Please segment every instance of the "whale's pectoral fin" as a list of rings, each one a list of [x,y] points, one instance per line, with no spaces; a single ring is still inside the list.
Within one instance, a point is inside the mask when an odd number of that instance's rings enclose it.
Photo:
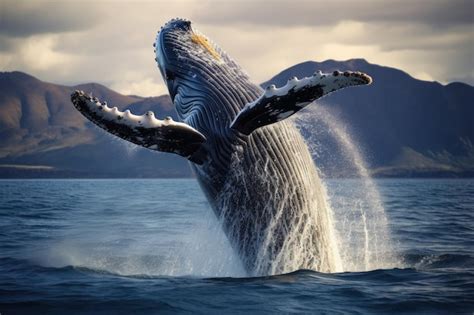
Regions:
[[[196,154],[200,150],[202,145],[206,140],[205,136],[187,124],[173,121],[169,116],[163,120],[156,119],[153,112],[149,111],[144,115],[138,116],[133,114],[128,110],[122,112],[115,107],[113,108],[108,107],[106,103],[102,103],[96,98],[90,96],[81,91],[75,91],[71,96],[71,100],[75,107],[87,118],[100,127],[113,134],[119,137],[152,150],[174,153],[185,157],[198,164],[202,163],[202,154]]]
[[[363,73],[346,71],[342,72],[336,71],[332,73],[326,73],[316,72],[313,76],[304,78],[299,80],[295,77],[289,80],[285,86],[277,88],[273,85],[269,86],[261,96],[253,102],[248,104],[240,111],[231,124],[231,128],[244,134],[248,135],[258,128],[267,125],[280,121],[292,115],[314,101],[332,92],[349,86],[364,85],[370,84],[372,81],[371,77]]]

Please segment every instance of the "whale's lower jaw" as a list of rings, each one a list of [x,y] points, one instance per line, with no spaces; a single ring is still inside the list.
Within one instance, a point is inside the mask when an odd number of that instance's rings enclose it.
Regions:
[[[234,249],[239,255],[249,275],[255,276],[285,273],[300,269],[310,269],[322,272],[333,272],[339,270],[337,252],[337,246],[333,241],[331,218],[323,197],[322,187],[313,161],[306,145],[296,128],[290,122],[282,122],[275,125],[259,129],[248,138],[244,148],[240,153],[235,152],[229,174],[210,174],[197,167],[197,175]],[[224,182],[223,187],[209,187],[208,177],[222,177],[218,182]]]

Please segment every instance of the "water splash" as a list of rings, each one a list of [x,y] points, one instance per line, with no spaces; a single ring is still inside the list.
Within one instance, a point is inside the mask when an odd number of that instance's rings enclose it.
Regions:
[[[386,216],[377,188],[369,175],[363,158],[350,134],[337,119],[323,107],[313,106],[310,110],[298,115],[297,122],[303,134],[307,135],[311,149],[316,156],[317,163],[326,152],[334,152],[331,159],[344,161],[337,168],[356,172],[359,178],[340,181],[320,180],[316,171],[305,169],[298,186],[290,183],[288,178],[273,176],[271,159],[247,169],[236,166],[234,170],[240,170],[232,181],[228,182],[228,194],[248,200],[265,200],[264,213],[271,214],[273,218],[266,227],[254,231],[262,246],[256,249],[256,275],[285,273],[304,268],[325,272],[360,271],[401,266],[395,257]],[[76,266],[123,275],[159,275],[232,276],[236,277],[245,275],[238,256],[233,252],[220,224],[207,206],[190,220],[188,204],[175,204],[170,212],[173,216],[168,221],[164,215],[171,206],[165,202],[160,205],[158,200],[152,199],[145,203],[143,198],[139,205],[143,214],[157,207],[163,209],[149,217],[124,215],[122,219],[131,224],[127,225],[128,237],[120,225],[124,222],[117,217],[115,226],[109,223],[98,226],[94,215],[83,217],[84,223],[72,236],[65,236],[66,241],[49,247],[54,251],[48,255],[46,265],[59,266]],[[163,194],[159,199],[165,199],[177,189],[166,191],[165,182],[159,182],[159,188],[148,184],[142,188],[145,196],[154,196],[157,190]],[[90,201],[92,193],[87,196],[89,202],[107,210],[106,202],[110,202],[109,209],[117,206],[115,201],[99,200],[95,203]],[[262,184],[259,188],[245,182],[248,174],[255,174]],[[297,207],[292,206],[298,202],[298,193],[309,197],[309,203]],[[323,145],[325,136],[336,144],[336,148]],[[237,183],[249,190],[238,189],[239,194],[233,193]],[[187,189],[188,194],[200,196],[196,186],[194,191]],[[252,194],[266,194],[264,198],[251,198]],[[272,253],[278,242],[283,250]],[[306,162],[306,158],[296,154],[295,160],[305,158],[299,162]],[[183,227],[176,222],[187,222]],[[282,241],[277,235],[286,235]],[[163,231],[155,235],[150,231]],[[230,213],[223,212],[221,219]],[[222,204],[224,211],[229,208]],[[181,212],[174,207],[182,207]]]
[[[177,229],[171,229],[169,237],[156,233],[146,233],[140,236],[140,231],[132,231],[129,236],[127,231],[120,231],[112,226],[107,226],[107,229],[89,231],[84,227],[76,227],[73,237],[72,231],[68,231],[68,235],[62,240],[50,243],[46,251],[35,254],[34,260],[45,266],[60,267],[69,266],[124,276],[144,276],[148,277],[167,276],[230,277],[242,277],[246,275],[238,257],[232,250],[215,217],[209,211],[200,217],[196,216],[195,220],[188,231],[181,232]]]
[[[246,275],[238,256],[234,253],[215,216],[212,212],[197,182],[193,180],[166,179],[154,180],[86,180],[77,190],[83,192],[72,202],[66,203],[71,209],[63,227],[54,233],[44,247],[31,249],[31,259],[44,266],[59,267],[70,266],[125,276],[161,276],[238,277]],[[193,197],[183,199],[183,193]]]
[[[363,157],[354,140],[343,124],[323,106],[313,106],[296,117],[296,122],[300,130],[306,137],[315,160],[332,160],[333,164],[325,169],[339,169],[339,174],[355,175],[358,179],[346,179],[339,181],[324,180],[328,193],[327,198],[334,215],[339,249],[344,271],[363,271],[384,268],[400,267],[401,263],[396,256],[387,218],[381,199],[376,186],[371,178]],[[335,144],[338,148],[323,148],[328,143]]]
[[[259,147],[250,143],[244,154],[252,153],[258,156],[259,163],[249,162],[246,156],[240,156],[237,152],[233,158],[232,172],[226,176],[226,182],[219,198],[217,209],[223,226],[234,248],[238,253],[251,275],[270,275],[286,273],[301,269],[310,269],[322,272],[339,272],[343,270],[340,260],[338,246],[333,227],[331,211],[326,203],[326,194],[315,167],[312,166],[312,159],[296,129],[292,127],[280,125],[276,131],[282,139],[291,139],[292,148],[288,147],[289,142],[276,143],[275,146],[284,145],[284,154],[292,154],[292,159],[283,164],[281,160],[275,160],[265,151],[260,155]]]

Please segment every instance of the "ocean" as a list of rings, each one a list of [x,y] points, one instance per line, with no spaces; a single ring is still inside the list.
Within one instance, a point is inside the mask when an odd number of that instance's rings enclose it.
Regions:
[[[195,179],[115,179],[85,180],[71,179],[67,180],[0,180],[0,311],[1,315],[20,314],[167,314],[182,313],[221,314],[233,313],[388,314],[472,314],[474,310],[474,179],[380,179],[370,182],[378,196],[357,189],[364,186],[359,179],[337,179],[325,180],[327,200],[333,211],[345,272],[329,274],[308,270],[297,270],[287,274],[248,278],[238,258],[232,250]],[[373,255],[374,244],[386,244],[390,240],[390,263]],[[372,221],[373,208],[377,208],[378,221],[383,214],[384,222]]]

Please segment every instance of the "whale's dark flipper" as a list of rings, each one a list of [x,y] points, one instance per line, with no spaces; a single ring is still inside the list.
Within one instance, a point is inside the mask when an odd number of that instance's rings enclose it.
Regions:
[[[138,116],[133,114],[128,110],[124,112],[119,111],[117,107],[111,108],[97,99],[90,96],[81,91],[75,91],[71,96],[71,100],[75,107],[87,118],[100,127],[113,134],[119,137],[152,150],[175,153],[184,157],[198,164],[202,163],[202,154],[197,154],[202,145],[206,140],[205,136],[187,124],[173,121],[170,117],[160,120],[156,119],[153,112],[149,111],[144,115]]]
[[[235,118],[231,124],[231,128],[249,136],[257,128],[280,121],[292,115],[314,101],[330,93],[343,88],[351,86],[371,84],[372,78],[364,73],[347,71],[343,72],[336,71],[330,74],[318,72],[311,76],[299,80],[295,77],[289,80],[285,86],[277,88],[273,85],[269,86],[261,96],[253,102],[246,105]]]

